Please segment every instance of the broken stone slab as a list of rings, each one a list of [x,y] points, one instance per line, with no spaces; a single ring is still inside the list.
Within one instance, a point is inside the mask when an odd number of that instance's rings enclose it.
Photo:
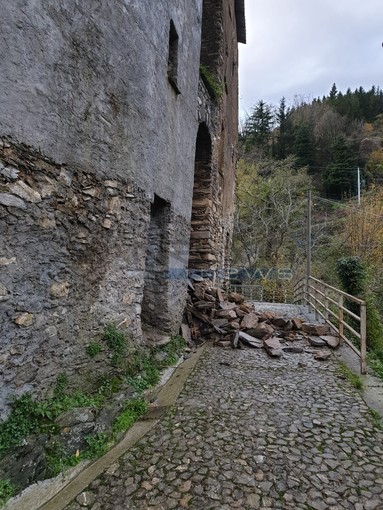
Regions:
[[[297,340],[296,336],[294,332],[288,332],[282,331],[278,333],[280,334],[280,336],[286,341],[290,341],[292,342],[296,340]]]
[[[281,345],[279,339],[275,337],[273,337],[263,341],[264,347],[266,351],[270,356],[274,357],[278,357],[282,356],[283,353]]]
[[[291,319],[293,330],[301,330],[302,328],[302,321],[298,318],[295,318]]]
[[[245,299],[246,298],[242,295],[238,293],[233,292],[228,295],[228,300],[235,303],[240,304],[244,303]]]
[[[303,353],[304,351],[303,347],[297,346],[286,346],[282,348],[283,352],[299,354]]]
[[[258,319],[257,315],[253,312],[251,312],[243,317],[241,324],[241,328],[246,330],[247,329],[256,328],[258,324]]]
[[[259,314],[259,321],[262,322],[266,321],[270,321],[275,318],[275,314],[272,312],[263,312]]]
[[[247,330],[247,333],[255,337],[260,339],[264,339],[268,338],[274,334],[274,330],[272,326],[264,322],[260,322],[255,328],[251,328]]]
[[[327,345],[325,341],[320,338],[316,337],[312,337],[310,336],[309,335],[308,340],[311,346],[316,347],[322,347]]]
[[[237,312],[237,306],[235,303],[231,303],[223,301],[220,301],[219,304],[219,308],[222,310],[236,310],[236,314]]]
[[[233,320],[237,319],[237,315],[235,311],[233,310],[220,310],[216,312],[216,317],[219,318],[225,318],[229,320]]]
[[[192,340],[190,328],[187,324],[183,323],[182,325],[181,323],[181,328],[182,336],[188,345],[192,344]]]
[[[217,298],[220,303],[223,302],[224,302],[224,294],[222,290],[223,289],[217,288]]]
[[[222,318],[218,319],[214,319],[211,321],[213,325],[219,328],[223,326],[226,326],[228,323],[229,322],[227,318]]]
[[[339,347],[340,343],[340,338],[336,336],[330,335],[325,335],[320,337],[320,339],[326,343],[324,344],[326,344],[333,349],[335,349]]]
[[[314,355],[314,357],[316,360],[323,361],[328,359],[331,355],[331,351],[317,351]]]
[[[319,324],[303,323],[302,326],[302,330],[309,335],[318,336],[328,335],[330,332],[330,327],[326,324]]]
[[[242,331],[240,332],[239,333],[239,339],[245,343],[255,348],[262,348],[263,346],[263,342],[260,340],[256,338],[255,338],[248,334]]]
[[[281,328],[285,328],[286,325],[290,322],[289,320],[282,317],[279,317],[272,319],[272,321],[271,321],[274,326]]]
[[[254,305],[249,303],[244,302],[239,305],[239,309],[245,312],[246,313],[250,313],[254,311]]]

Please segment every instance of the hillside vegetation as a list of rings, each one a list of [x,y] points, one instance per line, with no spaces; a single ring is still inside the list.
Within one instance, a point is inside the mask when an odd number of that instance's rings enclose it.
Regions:
[[[327,96],[310,101],[298,100],[290,108],[283,97],[277,106],[260,101],[256,104],[242,126],[240,134],[239,160],[237,174],[237,211],[232,266],[257,269],[261,267],[277,269],[273,274],[279,274],[278,269],[291,269],[292,280],[274,278],[257,280],[267,289],[285,289],[291,287],[291,282],[305,273],[306,245],[306,197],[308,188],[312,189],[312,275],[346,290],[347,283],[353,276],[353,271],[363,280],[357,293],[369,302],[370,326],[374,315],[374,332],[370,336],[383,357],[383,335],[379,320],[383,313],[383,170],[383,91],[374,86],[367,92],[361,87],[353,91],[339,92],[334,84]],[[360,176],[361,198],[358,204],[358,167]],[[342,270],[349,271],[347,278],[342,278]]]

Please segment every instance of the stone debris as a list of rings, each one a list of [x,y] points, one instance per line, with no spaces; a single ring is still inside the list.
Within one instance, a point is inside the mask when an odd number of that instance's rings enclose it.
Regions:
[[[317,351],[316,353],[315,351],[314,358],[317,360],[323,361],[328,359],[331,355],[331,352],[329,351]]]
[[[327,335],[330,334],[330,327],[326,324],[319,324],[303,323],[302,326],[302,331],[310,335],[317,336]]]
[[[264,340],[264,347],[266,351],[270,356],[275,357],[280,357],[283,353],[279,339],[275,337],[272,338]]]
[[[189,291],[184,323],[181,330],[184,337],[189,345],[200,344],[208,340],[212,340],[215,346],[228,349],[252,348],[263,349],[272,357],[281,358],[286,354],[301,354],[305,352],[315,355],[315,359],[322,360],[329,358],[330,351],[324,350],[318,351],[314,348],[323,349],[329,348],[336,349],[340,344],[340,339],[332,334],[328,325],[307,323],[300,317],[287,317],[277,314],[273,311],[257,311],[252,303],[246,302],[244,296],[215,287],[212,282],[194,274],[189,281]],[[314,347],[309,351],[306,347]]]
[[[333,349],[335,349],[339,347],[340,343],[340,338],[335,336],[329,335],[324,335],[326,336],[321,336],[320,339],[324,341],[327,345]]]
[[[318,337],[309,336],[308,339],[309,342],[311,346],[316,347],[322,347],[327,345],[325,341],[322,339]]]

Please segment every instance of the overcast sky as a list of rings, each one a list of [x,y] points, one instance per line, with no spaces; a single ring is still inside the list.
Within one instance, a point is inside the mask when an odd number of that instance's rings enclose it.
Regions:
[[[320,96],[327,95],[334,81],[340,91],[345,91],[349,86],[353,90],[361,85],[367,90],[374,84],[383,88],[383,0],[246,0],[247,45],[240,44],[240,114],[242,119],[260,99],[273,104],[278,104],[281,97],[285,96],[288,104],[292,104],[296,95],[311,99]]]

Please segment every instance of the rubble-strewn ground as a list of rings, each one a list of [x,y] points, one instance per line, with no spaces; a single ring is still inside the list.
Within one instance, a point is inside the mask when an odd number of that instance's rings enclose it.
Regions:
[[[337,360],[316,361],[310,353],[284,353],[281,359],[271,359],[263,349],[224,349],[210,346],[206,351],[175,405],[152,431],[72,502],[65,510],[90,509],[94,510],[195,509],[282,509],[327,510],[346,509],[363,510],[383,510],[383,432],[376,427],[361,396],[339,372]]]

